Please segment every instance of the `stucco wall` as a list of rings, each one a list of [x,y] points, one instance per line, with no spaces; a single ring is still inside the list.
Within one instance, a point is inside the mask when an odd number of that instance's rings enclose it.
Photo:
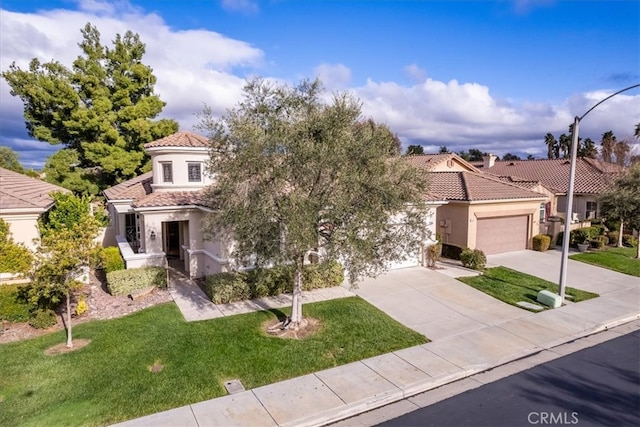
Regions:
[[[436,226],[437,232],[441,234],[444,242],[472,248],[476,248],[477,221],[479,217],[492,217],[522,215],[530,215],[527,239],[529,243],[532,236],[538,233],[540,217],[540,205],[544,200],[472,204],[452,202],[437,209],[437,222]],[[450,220],[450,228],[443,227]]]
[[[206,164],[209,158],[205,149],[189,150],[184,149],[180,150],[176,149],[166,149],[159,153],[149,152],[152,156],[153,178],[153,182],[152,186],[154,192],[163,191],[182,191],[197,190],[211,184],[211,178],[207,175]],[[188,163],[201,163],[202,182],[189,182],[188,177]],[[172,166],[172,182],[164,182],[162,163],[170,162]]]
[[[38,245],[34,243],[34,239],[39,239],[40,235],[37,226],[37,220],[39,216],[38,214],[18,214],[12,215],[2,214],[0,217],[9,225],[9,229],[12,235],[14,242],[18,243],[22,243],[28,248],[34,251]]]
[[[582,220],[586,219],[586,206],[587,202],[597,202],[597,197],[593,195],[574,195],[573,205],[572,208],[573,212],[578,214],[578,219]],[[558,215],[566,219],[566,208],[567,196],[558,196]]]

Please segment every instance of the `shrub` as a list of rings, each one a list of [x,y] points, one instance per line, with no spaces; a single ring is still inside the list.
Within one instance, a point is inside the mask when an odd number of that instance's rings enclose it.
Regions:
[[[256,298],[284,293],[292,291],[293,271],[289,266],[277,266],[272,268],[257,268],[248,272],[245,278],[248,285],[250,298]],[[239,297],[233,301],[244,299]]]
[[[443,243],[442,248],[442,257],[456,260],[460,260],[460,256],[462,252],[465,248],[454,244],[447,243]]]
[[[29,321],[29,324],[33,327],[37,329],[45,329],[51,327],[57,323],[56,315],[54,311],[50,309],[37,309],[33,314],[33,315]]]
[[[442,255],[443,248],[442,244],[438,242],[439,243],[432,244],[427,247],[427,267],[435,267],[437,261],[439,261]]]
[[[633,247],[637,245],[639,241],[630,234],[623,234],[623,239],[622,237],[623,242],[623,246],[629,247]]]
[[[160,288],[166,288],[167,284],[166,277],[166,270],[161,267],[144,267],[125,270],[114,271],[107,274],[107,287],[110,293],[115,296],[122,295],[128,295],[133,291],[153,286]]]
[[[267,296],[272,296],[292,292],[294,268],[290,265],[268,268],[259,268],[246,272],[228,272],[214,274],[206,277],[204,286],[206,295],[216,304],[239,301]],[[303,271],[303,291],[315,289],[336,286],[340,285],[344,279],[344,272],[342,266],[336,262],[329,261],[316,264],[305,265]]]
[[[587,228],[580,228],[571,231],[570,240],[570,244],[582,244],[586,243],[590,240],[591,236],[591,231]]]
[[[81,315],[88,311],[89,308],[87,302],[84,300],[80,300],[77,304],[75,311],[76,315],[80,316]]]
[[[608,242],[608,240],[607,236],[601,235],[596,237],[596,238],[591,240],[591,246],[596,249],[600,249],[605,246]]]
[[[101,252],[101,264],[106,273],[108,273],[125,269],[125,264],[124,260],[121,255],[118,247],[106,247]]]
[[[15,285],[2,285],[0,288],[0,320],[5,320],[11,322],[24,322],[29,320],[31,305],[22,298],[20,297],[19,286]]]
[[[205,282],[205,292],[214,304],[218,304],[250,299],[251,291],[247,279],[247,274],[238,272],[224,272],[207,276]]]
[[[464,267],[470,268],[476,270],[484,270],[486,263],[486,257],[483,251],[476,249],[471,250],[467,248],[462,251],[460,255],[460,259]]]
[[[609,241],[609,245],[617,245],[619,236],[619,232],[617,231],[612,231],[608,233],[607,232],[607,236]]]
[[[533,250],[542,252],[548,250],[550,246],[551,240],[551,238],[547,235],[539,234],[535,236],[534,236],[532,240],[532,248]]]
[[[316,264],[305,265],[303,271],[303,291],[322,288],[339,286],[344,281],[344,271],[342,267],[338,262],[332,261],[328,261]],[[291,279],[290,284],[290,290],[292,293],[293,282]]]
[[[27,274],[31,268],[33,261],[33,254],[27,247],[19,243],[15,243],[11,235],[9,224],[0,218],[0,273],[8,273]]]

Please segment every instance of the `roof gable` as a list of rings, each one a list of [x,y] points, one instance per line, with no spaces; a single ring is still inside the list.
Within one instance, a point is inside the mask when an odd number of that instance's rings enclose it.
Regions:
[[[455,153],[439,153],[435,154],[411,155],[406,157],[407,162],[413,166],[427,169],[433,172],[471,171],[474,172],[479,172],[479,169],[478,169]]]

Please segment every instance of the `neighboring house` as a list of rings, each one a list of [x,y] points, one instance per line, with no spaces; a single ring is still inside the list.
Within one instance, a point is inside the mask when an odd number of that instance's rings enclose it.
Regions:
[[[516,183],[520,181],[538,181],[553,195],[548,215],[566,218],[566,196],[568,189],[570,165],[570,159],[547,159],[504,161],[495,161],[495,156],[487,156],[481,170]],[[626,171],[624,167],[590,158],[577,158],[576,165],[574,187],[574,196],[572,221],[581,221],[597,218],[599,214],[598,197],[609,188],[613,181]]]
[[[543,188],[538,182],[521,185],[501,180],[494,176],[483,173],[477,168],[454,153],[412,156],[407,158],[413,165],[424,168],[429,174],[430,187],[429,192],[432,197],[449,202],[437,209],[436,220],[437,230],[444,242],[471,248],[478,248],[489,254],[526,249],[530,247],[532,237],[539,233],[541,212],[544,216],[545,204],[550,201],[548,195],[534,190]]]
[[[38,226],[38,218],[53,206],[54,202],[49,194],[53,192],[60,192],[69,193],[70,191],[61,187],[0,167],[0,217],[9,224],[12,237],[16,243],[22,243],[30,249],[34,250],[37,246],[37,241],[40,237]]]
[[[231,257],[232,241],[219,241],[204,235],[202,223],[208,211],[204,198],[205,188],[213,181],[204,168],[209,158],[208,141],[205,137],[191,132],[179,132],[144,145],[152,161],[152,171],[112,187],[104,191],[111,222],[109,232],[116,240],[128,268],[156,265],[163,266],[168,258],[179,260],[190,277],[198,277],[228,270],[237,266]],[[397,268],[422,265],[424,255],[422,250],[417,250],[401,262],[391,264],[389,268]],[[434,210],[444,202],[431,198],[428,205]],[[435,221],[431,221],[426,227],[435,235]]]

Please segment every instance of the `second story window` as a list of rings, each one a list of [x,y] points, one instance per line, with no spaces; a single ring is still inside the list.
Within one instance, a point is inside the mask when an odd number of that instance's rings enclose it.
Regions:
[[[191,182],[200,182],[202,181],[201,172],[201,164],[199,163],[188,163],[188,181]]]
[[[162,164],[162,176],[163,182],[168,183],[169,183],[173,182],[172,173],[172,166],[171,162],[165,162],[160,164]]]

